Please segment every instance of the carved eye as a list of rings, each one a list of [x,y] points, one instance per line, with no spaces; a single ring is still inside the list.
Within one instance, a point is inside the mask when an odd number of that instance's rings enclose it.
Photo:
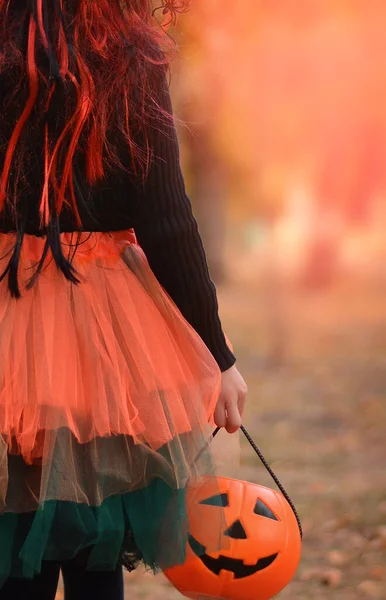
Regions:
[[[254,510],[254,513],[260,516],[271,519],[277,521],[279,520],[271,510],[268,506],[266,506],[259,498],[256,503]]]
[[[222,494],[216,495],[201,501],[200,504],[215,506],[221,507],[225,507],[229,506],[229,498],[227,493]]]
[[[240,520],[237,520],[229,527],[225,533],[225,535],[233,539],[247,539],[247,535],[243,526]]]

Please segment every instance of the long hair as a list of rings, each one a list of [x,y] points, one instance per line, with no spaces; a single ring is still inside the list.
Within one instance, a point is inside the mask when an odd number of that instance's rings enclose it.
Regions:
[[[147,132],[148,122],[152,111],[162,110],[155,103],[154,72],[166,68],[169,60],[170,39],[160,21],[172,22],[176,13],[186,8],[186,0],[159,0],[159,6],[154,6],[152,0],[0,0],[0,101],[1,121],[0,144],[0,212],[11,211],[16,224],[18,237],[11,259],[0,280],[8,274],[12,294],[18,297],[17,268],[29,208],[23,205],[23,193],[34,150],[32,144],[38,130],[41,141],[41,162],[43,174],[39,202],[40,226],[47,236],[47,250],[51,248],[55,261],[66,277],[74,283],[78,281],[72,266],[62,254],[59,237],[58,218],[64,207],[72,213],[77,226],[81,229],[80,204],[83,200],[74,181],[74,161],[80,150],[84,158],[84,178],[91,187],[104,177],[106,169],[120,164],[117,141],[129,148],[130,164],[124,166],[137,176],[146,177],[151,156]],[[43,256],[35,274],[41,270],[45,257]]]

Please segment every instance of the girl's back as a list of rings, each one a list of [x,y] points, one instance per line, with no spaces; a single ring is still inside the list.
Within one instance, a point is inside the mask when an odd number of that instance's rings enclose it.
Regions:
[[[151,5],[144,0],[0,0],[0,139],[0,585],[6,583],[1,594],[13,593],[15,583],[50,571],[51,582],[61,566],[70,587],[70,571],[75,568],[78,581],[92,571],[109,573],[105,581],[111,591],[111,577],[120,577],[119,564],[131,569],[141,561],[155,570],[182,562],[189,535],[185,499],[187,485],[214,473],[208,448],[200,454],[215,422],[234,430],[238,428],[246,388],[237,372],[220,323],[216,297],[179,164],[179,151],[167,82],[167,38],[152,18]],[[221,509],[213,523],[213,549],[221,547],[223,522]],[[227,372],[227,391],[219,395]]]

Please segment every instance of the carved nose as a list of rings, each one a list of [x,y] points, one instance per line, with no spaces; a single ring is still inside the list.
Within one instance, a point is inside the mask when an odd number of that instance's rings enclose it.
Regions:
[[[247,539],[247,536],[244,528],[240,520],[237,520],[229,527],[225,533],[225,535],[233,539]]]

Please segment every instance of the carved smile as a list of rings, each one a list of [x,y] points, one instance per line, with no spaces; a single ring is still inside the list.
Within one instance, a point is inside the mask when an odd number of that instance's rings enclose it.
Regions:
[[[205,567],[218,576],[222,570],[225,570],[234,573],[235,579],[239,579],[250,576],[266,568],[274,562],[278,555],[277,553],[267,557],[261,558],[257,561],[255,565],[245,565],[241,559],[234,559],[221,555],[216,559],[206,554],[205,547],[196,540],[193,536],[189,535],[189,543],[192,550],[201,560]]]

